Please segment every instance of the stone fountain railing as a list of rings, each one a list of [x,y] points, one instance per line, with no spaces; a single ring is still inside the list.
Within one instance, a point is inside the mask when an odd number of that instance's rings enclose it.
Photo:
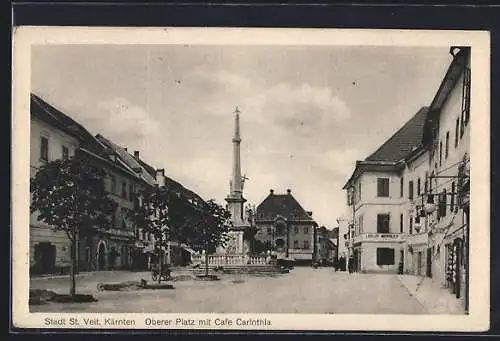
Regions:
[[[214,266],[237,265],[267,265],[268,263],[266,257],[255,256],[235,255],[208,255],[208,262],[209,266]],[[191,259],[193,263],[205,263],[205,255],[192,255]]]

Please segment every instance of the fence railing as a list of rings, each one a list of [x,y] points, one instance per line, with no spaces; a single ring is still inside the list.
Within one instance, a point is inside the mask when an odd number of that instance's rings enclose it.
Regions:
[[[267,258],[263,257],[255,256],[233,255],[208,255],[208,264],[211,266],[237,265],[264,265],[268,264]],[[192,255],[192,263],[205,263],[205,255]]]

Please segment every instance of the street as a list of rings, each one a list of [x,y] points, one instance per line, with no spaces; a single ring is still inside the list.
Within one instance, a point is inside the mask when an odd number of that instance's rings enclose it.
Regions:
[[[77,289],[79,293],[92,293],[100,301],[93,303],[51,303],[30,307],[31,312],[82,312],[151,313],[210,313],[279,313],[362,314],[425,314],[429,311],[412,295],[395,275],[375,274],[349,274],[345,272],[335,272],[333,268],[324,268],[314,269],[307,267],[297,267],[288,274],[271,277],[263,277],[244,275],[221,275],[221,280],[211,282],[190,280],[174,282],[175,290],[152,290],[109,292],[97,292],[97,282],[116,283],[121,281],[146,279],[150,282],[150,273],[138,273],[121,271],[97,273],[82,277],[77,279]],[[69,281],[66,277],[55,279],[31,279],[31,289],[49,289],[61,293],[68,293]]]

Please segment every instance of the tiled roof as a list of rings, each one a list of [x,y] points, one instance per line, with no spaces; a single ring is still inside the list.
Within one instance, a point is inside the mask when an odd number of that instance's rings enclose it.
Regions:
[[[156,169],[144,161],[139,158],[138,160],[124,149],[125,148],[119,146],[110,140],[105,138],[101,135],[97,135],[96,138],[111,148],[117,153],[120,159],[124,161],[128,168],[132,170],[139,168],[144,170],[137,176],[139,176],[150,185],[153,186],[156,184]],[[182,193],[188,200],[202,203],[205,201],[200,196],[185,187],[176,181],[165,175],[165,186]]]
[[[273,220],[279,215],[289,220],[302,220],[313,221],[311,217],[291,194],[278,194],[270,193],[257,208],[257,213],[256,220]]]
[[[142,178],[145,182],[152,186],[156,184],[155,178],[149,174],[135,158],[131,155],[123,148],[119,146],[115,143],[99,134],[95,136],[100,142],[104,144],[108,147],[114,152],[115,152],[122,161],[124,166],[128,168],[130,172],[135,173],[138,177]],[[137,169],[142,169],[143,171],[139,173],[135,171]]]
[[[369,161],[377,161],[396,162],[406,158],[416,149],[421,147],[423,143],[424,128],[429,108],[427,107],[422,107],[418,112],[378,149],[364,160]]]

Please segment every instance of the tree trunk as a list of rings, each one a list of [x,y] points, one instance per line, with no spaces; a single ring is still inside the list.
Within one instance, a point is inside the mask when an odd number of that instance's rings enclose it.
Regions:
[[[71,242],[70,259],[71,257],[70,276],[70,295],[75,297],[76,293],[76,249],[77,247],[76,236],[73,236]]]
[[[162,271],[163,255],[161,247],[159,248],[158,265],[158,270],[159,274],[158,275],[158,284],[162,283],[161,282]]]
[[[289,225],[287,221],[286,230],[286,235],[287,233],[286,238],[286,258],[289,258]]]
[[[209,260],[208,251],[209,250],[205,249],[205,277],[208,277],[209,267],[208,262]]]

